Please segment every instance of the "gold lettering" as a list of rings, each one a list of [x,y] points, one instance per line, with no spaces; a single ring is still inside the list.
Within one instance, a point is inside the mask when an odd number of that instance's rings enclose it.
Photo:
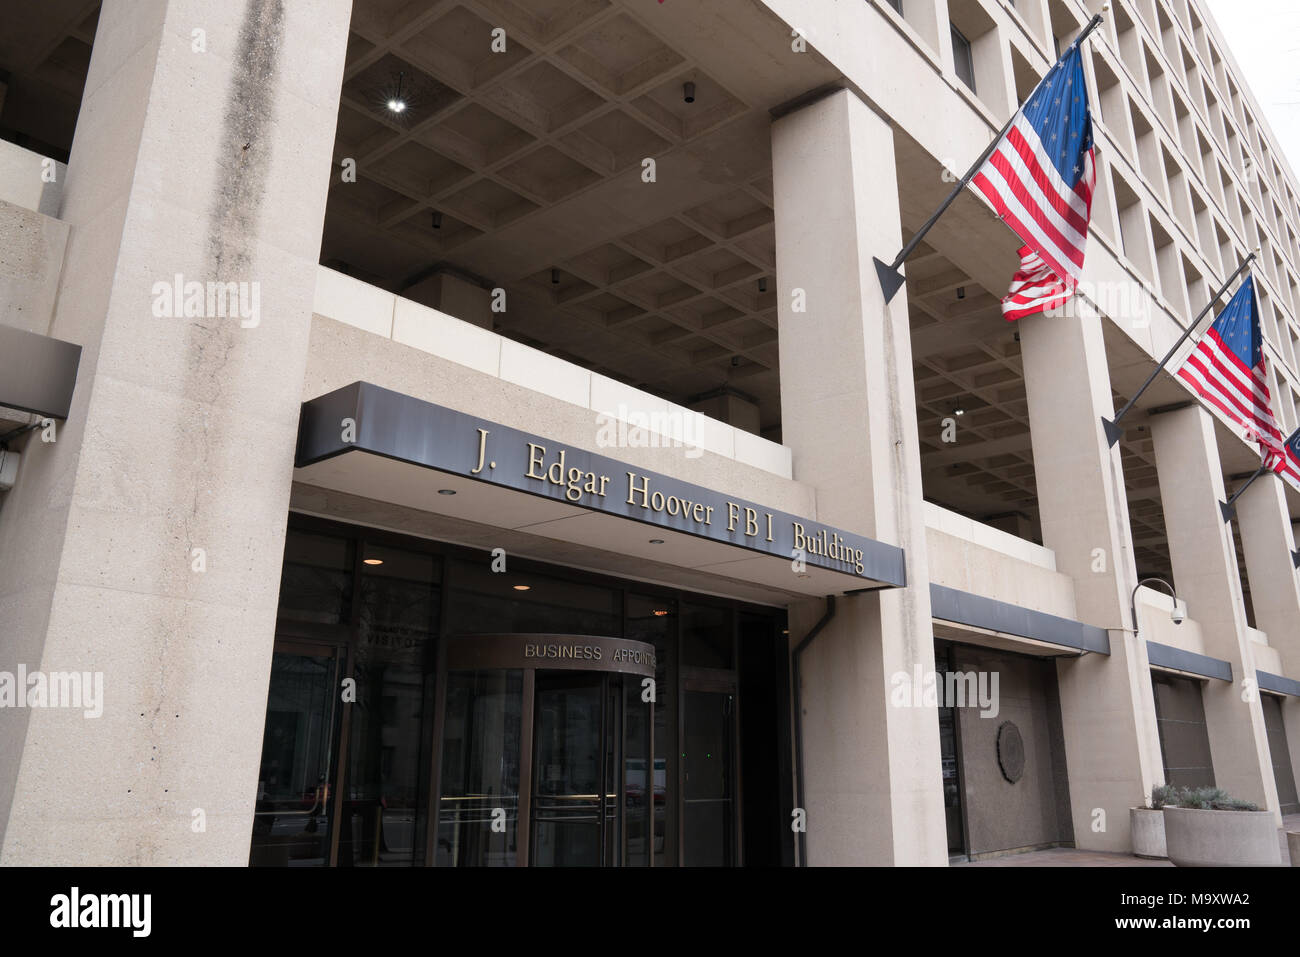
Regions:
[[[658,513],[664,511],[665,501],[663,494],[657,491],[651,495],[651,508]]]
[[[637,504],[633,496],[639,492],[641,496],[640,508],[648,508],[647,500],[649,496],[648,483],[648,478],[643,478],[641,488],[636,488],[636,473],[630,471],[627,473],[629,481],[629,492],[627,500],[627,504]]]
[[[564,477],[566,454],[566,450],[561,449],[557,461],[551,465],[547,472],[547,478],[552,484],[559,485],[564,485]]]
[[[606,485],[609,480],[609,476],[599,476],[599,489],[596,494],[602,497],[606,496]]]
[[[731,502],[727,502],[728,518],[728,524],[727,531],[735,531],[735,523],[739,516],[740,507]]]
[[[529,467],[525,477],[541,480],[545,479],[545,474],[540,472],[534,475],[534,468],[540,469],[544,462],[546,448],[532,443],[527,443],[530,451],[529,462]]]
[[[477,474],[481,472],[483,468],[485,457],[485,448],[486,438],[489,433],[488,430],[478,429],[479,437],[479,443],[477,464],[470,474]]]
[[[706,515],[704,520],[704,524],[711,525],[711,517],[714,506],[706,506]]]
[[[745,510],[745,530],[744,534],[748,537],[752,537],[758,533],[757,516],[757,511],[746,506]]]
[[[798,522],[793,522],[793,529],[794,536],[793,547],[795,549],[807,550],[805,546],[805,536],[803,526]]]
[[[766,521],[767,529],[766,542],[773,542],[772,525],[773,517],[771,513],[766,513]]]

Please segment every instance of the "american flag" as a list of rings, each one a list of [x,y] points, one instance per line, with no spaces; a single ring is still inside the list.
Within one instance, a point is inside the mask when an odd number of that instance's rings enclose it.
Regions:
[[[1080,48],[1076,42],[1056,64],[1014,118],[1004,137],[971,181],[1026,245],[1020,248],[1021,265],[1002,304],[1003,316],[1010,321],[1044,311],[1071,298],[1081,276],[1095,180],[1092,127]]]
[[[1274,457],[1284,457],[1284,441],[1271,411],[1270,393],[1267,384],[1262,335],[1252,276],[1247,276],[1236,293],[1179,368],[1176,374],[1206,401],[1244,428],[1260,445],[1262,456],[1267,464]]]
[[[1276,473],[1300,492],[1300,429],[1297,429],[1285,443],[1281,452],[1270,450],[1265,454],[1265,465]]]

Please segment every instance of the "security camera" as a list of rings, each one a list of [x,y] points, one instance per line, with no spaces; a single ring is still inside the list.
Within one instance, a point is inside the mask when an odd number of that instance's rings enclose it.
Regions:
[[[1175,607],[1171,614],[1171,620],[1176,625],[1180,625],[1184,621],[1186,617],[1183,611],[1179,608]]]

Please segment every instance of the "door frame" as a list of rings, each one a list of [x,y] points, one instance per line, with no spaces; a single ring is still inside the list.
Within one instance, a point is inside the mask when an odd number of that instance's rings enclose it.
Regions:
[[[531,814],[536,722],[535,705],[537,669],[596,674],[600,679],[602,714],[601,791],[606,787],[605,714],[610,674],[655,679],[656,659],[654,647],[648,643],[620,637],[545,633],[454,634],[439,642],[436,687],[428,834],[426,838],[426,865],[436,866],[436,842],[441,819],[441,771],[446,704],[446,679],[449,671],[522,670],[521,731],[516,829],[516,867],[529,867],[532,841]],[[599,650],[600,657],[548,657],[527,654],[527,645],[549,646]],[[653,809],[654,712],[655,702],[650,700],[647,730],[649,752],[647,774]],[[624,843],[618,855],[621,865],[626,859],[625,800],[620,782],[618,805],[619,831]],[[649,861],[653,867],[653,818],[651,814]],[[604,794],[600,801],[600,827],[604,835]],[[620,724],[626,729],[625,694]],[[602,835],[601,858],[602,866],[606,855]],[[621,741],[617,752],[624,752]]]

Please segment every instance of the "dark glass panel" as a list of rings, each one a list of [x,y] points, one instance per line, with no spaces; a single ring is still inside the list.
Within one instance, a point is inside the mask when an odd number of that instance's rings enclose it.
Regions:
[[[729,866],[734,864],[734,775],[732,758],[734,699],[732,694],[686,690],[684,694],[685,726],[683,749],[684,864],[694,866]]]
[[[410,865],[423,858],[423,842],[416,839],[426,826],[428,745],[433,715],[427,705],[434,678],[429,663],[439,618],[439,565],[432,555],[368,544],[363,555],[359,594],[359,623],[354,668],[356,699],[350,718],[349,775],[339,859],[340,865]]]
[[[538,671],[536,681],[536,731],[532,820],[533,842],[530,863],[536,866],[598,866],[601,862],[601,824],[609,780],[601,782],[602,754],[614,735],[602,739],[602,710],[605,706],[600,675]]]
[[[272,663],[250,858],[252,866],[322,866],[328,863],[331,816],[335,805],[332,789],[334,744],[336,733],[336,660],[330,656],[311,656],[275,651]]]
[[[450,580],[448,630],[451,634],[498,633],[545,633],[619,636],[621,621],[620,594],[614,589],[528,572],[493,573],[486,557],[482,562],[454,561]]]
[[[674,679],[676,672],[676,628],[677,604],[675,600],[628,593],[626,600],[625,638],[654,644],[657,659],[654,708],[654,757],[648,785],[651,797],[654,866],[671,866],[677,863],[677,811],[679,790],[677,783],[677,703]]]
[[[287,533],[280,591],[279,616],[286,619],[329,624],[346,623],[350,616],[350,602],[352,583],[352,541],[343,538],[309,533],[291,529]]]
[[[446,707],[442,745],[442,775],[436,860],[440,866],[512,866],[516,863],[521,732],[522,674],[520,670],[450,672],[446,682]],[[504,811],[505,833],[493,829],[493,819],[501,820],[500,811]]]
[[[732,613],[728,608],[716,606],[681,602],[682,663],[686,665],[719,669],[731,669],[734,664]]]

